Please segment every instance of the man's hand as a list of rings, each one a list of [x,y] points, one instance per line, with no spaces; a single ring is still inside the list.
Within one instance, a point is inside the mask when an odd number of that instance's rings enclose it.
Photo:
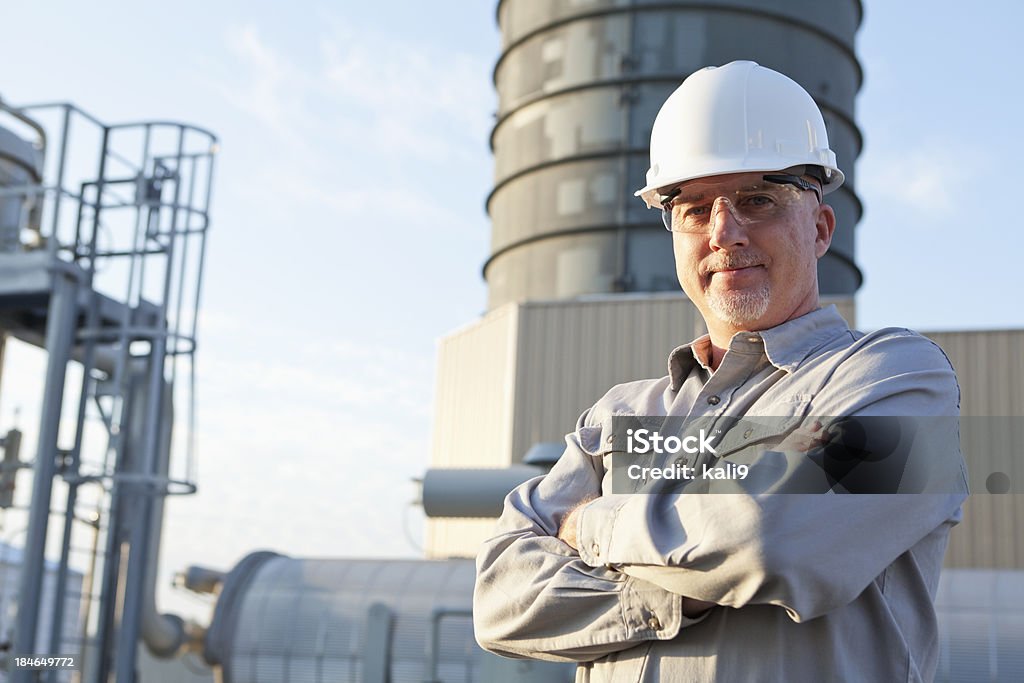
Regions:
[[[579,548],[579,544],[577,536],[577,532],[579,521],[579,514],[584,506],[595,498],[589,498],[579,503],[566,514],[562,521],[557,534],[558,538],[578,552]]]
[[[822,423],[817,420],[807,427],[801,427],[793,431],[781,442],[775,446],[773,450],[781,451],[806,453],[828,443],[834,436],[824,429]]]

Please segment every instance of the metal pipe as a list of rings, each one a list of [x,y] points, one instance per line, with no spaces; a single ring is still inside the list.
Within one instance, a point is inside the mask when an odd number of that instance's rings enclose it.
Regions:
[[[47,320],[46,347],[48,355],[32,496],[21,577],[14,649],[16,655],[36,654],[36,640],[43,574],[45,569],[44,557],[54,474],[58,452],[58,433],[66,373],[75,327],[77,288],[76,270],[53,257],[53,284]],[[35,676],[30,669],[15,669],[11,675],[11,683],[30,683]]]
[[[96,600],[99,613],[96,634],[94,651],[95,655],[86,671],[85,680],[91,683],[106,683],[108,676],[110,663],[109,658],[110,643],[113,638],[116,621],[115,607],[121,557],[120,549],[120,538],[122,530],[121,520],[127,516],[120,511],[126,502],[121,492],[126,486],[123,482],[115,478],[112,483],[110,503],[107,513],[107,527],[104,545],[102,573],[100,577],[100,590]],[[113,454],[115,471],[120,471],[124,460],[124,448],[121,444],[122,435],[118,433]]]
[[[136,646],[140,629],[142,592],[145,588],[145,578],[148,573],[147,564],[150,560],[147,544],[147,536],[153,515],[153,507],[147,497],[153,494],[142,487],[134,487],[134,495],[142,515],[130,532],[130,550],[115,668],[116,683],[134,683],[134,671],[136,660]],[[136,454],[141,460],[138,470],[145,474],[155,473],[160,436],[161,417],[165,383],[164,372],[166,336],[158,334],[152,341],[150,347],[141,453]],[[163,293],[160,306],[159,329],[166,331],[167,326],[168,296],[172,288],[176,241],[174,234],[178,224],[178,212],[175,207],[171,213],[170,238],[167,243],[166,266],[164,270]],[[175,179],[174,207],[179,203],[181,192],[181,182]],[[179,129],[177,158],[183,153],[184,131]]]
[[[214,595],[223,584],[227,576],[227,572],[197,565],[191,565],[183,571],[178,573],[175,580],[176,585],[196,593]]]
[[[55,185],[57,189],[54,195],[54,203],[50,234],[56,241],[59,222],[59,216],[62,196],[60,190],[63,186],[66,163],[68,135],[70,124],[70,111],[66,106],[63,111],[61,134],[61,141],[58,155],[57,172]]]
[[[93,601],[93,594],[95,579],[95,560],[98,550],[100,530],[100,514],[98,508],[93,514],[92,519],[88,522],[93,529],[91,552],[90,556],[93,560],[88,567],[86,575],[83,577],[81,601],[80,623],[83,636],[80,653],[79,669],[72,673],[72,683],[82,683],[84,674],[91,662],[90,655],[95,656],[94,648],[90,650],[90,644],[88,636],[88,627],[90,620]]]
[[[3,395],[2,389],[3,385],[2,379],[3,379],[4,364],[7,336],[6,332],[0,327],[0,399]]]
[[[71,550],[71,540],[74,518],[74,513],[79,485],[73,481],[68,483],[62,542],[62,550],[56,577],[55,595],[52,612],[49,652],[55,654],[61,653],[62,631],[64,618],[64,605],[66,598],[66,585],[69,572],[69,557]],[[52,669],[47,674],[47,680],[51,683],[57,683],[58,669]],[[77,459],[72,456],[76,473],[77,471]],[[83,376],[83,383],[88,380]]]
[[[116,593],[122,553],[120,551],[120,512],[122,493],[126,488],[121,482],[115,480],[112,487],[101,584],[100,613],[97,632],[96,655],[92,680],[98,683],[106,681],[110,665],[108,651],[116,621],[114,597]],[[110,146],[110,128],[82,112],[81,113],[101,127],[102,131],[99,162],[96,181],[82,184],[82,198],[78,208],[80,215],[76,228],[75,247],[81,246],[80,231],[86,184],[95,186],[96,197],[92,217],[92,226],[88,249],[90,263],[94,262],[105,184],[107,159]],[[122,382],[128,348],[127,341],[122,335],[120,348],[111,377],[114,382]],[[115,471],[119,471],[123,461],[123,435],[119,432],[110,437],[113,447],[108,449],[108,459],[112,451],[115,462]],[[121,315],[125,324],[131,302],[127,299]]]
[[[40,143],[40,149],[45,151],[47,143],[47,138],[45,129],[37,122],[25,113],[24,110],[8,105],[0,98],[0,111],[4,111],[28,126],[34,130],[39,135]]]
[[[529,479],[546,473],[547,469],[526,465],[518,465],[503,469],[427,469],[422,482],[422,501],[425,514],[429,517],[499,517],[505,496],[518,485]]]
[[[152,509],[149,498],[152,494],[146,481],[136,481],[129,483],[124,481],[122,490],[128,501],[128,509],[133,513],[127,533],[127,554],[120,624],[117,635],[114,670],[117,683],[134,683],[137,649],[141,618],[141,595],[147,570],[148,553],[147,538],[152,518]],[[154,374],[159,372],[163,365],[163,354],[158,346],[159,337],[152,345],[145,374],[147,382],[137,396],[142,395],[142,402],[132,406],[129,411],[133,417],[141,410],[143,414],[141,434],[133,428],[133,436],[141,436],[140,441],[132,440],[133,446],[131,456],[132,470],[143,475],[151,473],[151,461],[155,447],[148,432],[158,425],[159,414],[153,418],[153,411],[159,409],[163,392],[153,392]],[[162,375],[156,374],[156,380],[162,380]]]
[[[61,645],[66,592],[66,584],[69,571],[69,558],[79,483],[72,479],[66,479],[68,486],[65,509],[61,556],[58,565],[55,595],[52,611],[50,642],[50,652],[59,654]],[[69,458],[74,475],[78,476],[84,432],[86,412],[91,388],[95,385],[95,378],[91,376],[97,353],[95,338],[84,339],[85,347],[82,356],[82,376],[76,420],[74,443]],[[94,292],[88,301],[85,329],[94,329],[99,323],[98,300]],[[84,275],[83,284],[89,291],[93,291],[95,271],[95,259],[90,257],[88,269]],[[57,683],[57,669],[49,671],[48,680],[52,683]]]
[[[151,510],[145,574],[141,604],[141,636],[152,654],[161,658],[172,657],[185,641],[185,624],[182,618],[173,614],[162,614],[158,611],[155,597],[159,555],[162,532],[165,495],[158,494],[148,502]],[[172,428],[174,420],[171,385],[165,384],[160,440],[156,476],[167,478],[169,471]]]

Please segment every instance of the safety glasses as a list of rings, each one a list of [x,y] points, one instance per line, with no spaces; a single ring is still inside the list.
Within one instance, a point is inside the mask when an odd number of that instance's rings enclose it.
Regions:
[[[669,231],[703,234],[710,233],[713,218],[722,207],[729,211],[736,221],[746,226],[751,226],[779,219],[789,214],[798,203],[802,191],[812,191],[821,201],[821,194],[817,186],[801,177],[788,174],[770,174],[762,176],[761,182],[745,182],[733,184],[714,182],[691,181],[675,188],[661,199],[663,223]]]

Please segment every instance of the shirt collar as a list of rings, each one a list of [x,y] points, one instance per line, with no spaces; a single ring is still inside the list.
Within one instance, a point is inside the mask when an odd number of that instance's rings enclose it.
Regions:
[[[847,323],[839,314],[834,305],[829,305],[783,323],[773,328],[754,332],[739,332],[731,339],[729,349],[739,352],[750,352],[755,346],[760,350],[762,343],[764,353],[773,365],[788,372],[794,372],[802,362],[825,342],[849,330]],[[672,391],[677,391],[696,364],[708,369],[707,362],[710,358],[710,335],[704,335],[673,350],[668,358],[668,367]]]

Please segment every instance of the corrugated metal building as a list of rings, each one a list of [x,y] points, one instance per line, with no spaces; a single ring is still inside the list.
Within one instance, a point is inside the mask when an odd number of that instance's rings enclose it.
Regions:
[[[946,567],[1024,570],[1024,543],[1020,523],[1024,518],[1024,464],[1021,460],[1021,446],[1024,442],[1024,419],[1008,419],[1024,417],[1024,330],[994,330],[990,331],[952,331],[926,334],[944,349],[956,369],[961,387],[962,445],[969,467],[972,495],[964,507],[964,523],[953,531],[946,559]],[[995,472],[1004,472],[1013,484],[1008,494],[988,493],[987,478]]]

